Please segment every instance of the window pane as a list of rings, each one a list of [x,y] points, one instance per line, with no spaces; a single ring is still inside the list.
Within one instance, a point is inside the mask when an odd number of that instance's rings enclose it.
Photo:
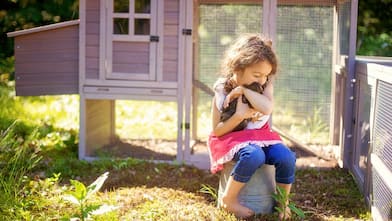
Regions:
[[[135,0],[135,13],[150,13],[150,0]]]
[[[129,19],[125,18],[114,18],[113,21],[113,34],[128,34],[129,32]]]
[[[121,13],[128,13],[129,11],[129,0],[114,0],[114,12]]]
[[[135,21],[134,28],[135,26],[134,34],[137,35],[149,35],[150,33],[150,20],[148,19],[135,19]]]

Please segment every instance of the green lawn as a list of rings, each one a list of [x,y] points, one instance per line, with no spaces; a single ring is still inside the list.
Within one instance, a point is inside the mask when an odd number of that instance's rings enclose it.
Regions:
[[[111,205],[117,208],[113,211],[95,216],[94,220],[236,220],[233,216],[217,208],[215,198],[201,191],[203,185],[210,185],[215,192],[218,187],[218,176],[202,170],[181,164],[159,164],[131,158],[124,159],[104,158],[93,162],[79,161],[77,157],[78,131],[78,96],[28,97],[15,97],[12,82],[1,82],[0,115],[0,181],[0,220],[68,220],[72,217],[80,216],[80,211],[77,206],[65,200],[64,196],[68,195],[75,190],[69,180],[78,180],[87,185],[91,183],[99,176],[107,171],[109,175],[100,191],[91,197],[86,203],[91,206],[103,204]],[[291,200],[307,214],[305,220],[368,220],[370,216],[363,199],[350,174],[345,170],[337,168],[325,170],[311,168],[298,170],[296,182],[293,188],[294,195]],[[162,113],[157,118],[160,123],[176,124],[176,105],[172,103],[126,101],[119,110],[119,116],[131,113],[143,117],[145,107],[155,105]],[[276,220],[276,215],[257,216],[250,220]],[[118,123],[119,127],[128,127],[128,118]],[[176,131],[175,127],[167,126],[168,136]],[[141,132],[152,136],[152,125],[148,125],[149,130]],[[143,122],[149,123],[148,119]]]

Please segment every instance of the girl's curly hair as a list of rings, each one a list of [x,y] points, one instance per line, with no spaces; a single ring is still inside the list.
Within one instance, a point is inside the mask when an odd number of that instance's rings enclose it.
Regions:
[[[233,42],[231,46],[227,49],[223,58],[220,71],[220,74],[226,77],[226,78],[230,78],[235,73],[243,70],[250,65],[254,64],[261,61],[266,61],[270,63],[272,67],[271,75],[276,74],[277,70],[277,58],[272,48],[272,41],[266,38],[260,34],[243,34]]]

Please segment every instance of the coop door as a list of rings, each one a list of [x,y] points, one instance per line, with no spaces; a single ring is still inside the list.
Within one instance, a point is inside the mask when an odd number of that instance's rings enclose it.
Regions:
[[[158,0],[116,0],[106,1],[106,28],[106,56],[105,65],[106,73],[105,75],[106,79],[128,80],[156,80],[157,46],[160,40],[157,34],[157,24]]]

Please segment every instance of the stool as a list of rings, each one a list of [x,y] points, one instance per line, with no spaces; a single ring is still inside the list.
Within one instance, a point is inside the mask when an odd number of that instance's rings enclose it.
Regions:
[[[257,214],[268,214],[273,212],[274,202],[272,195],[275,191],[276,184],[275,181],[275,170],[274,166],[268,165],[265,164],[257,170],[252,176],[250,180],[243,188],[240,192],[239,197],[239,202],[243,205],[253,210]],[[218,198],[218,206],[220,206],[221,199],[225,190],[227,182],[235,163],[233,162],[229,162],[224,165],[224,168],[221,172],[219,183]]]

